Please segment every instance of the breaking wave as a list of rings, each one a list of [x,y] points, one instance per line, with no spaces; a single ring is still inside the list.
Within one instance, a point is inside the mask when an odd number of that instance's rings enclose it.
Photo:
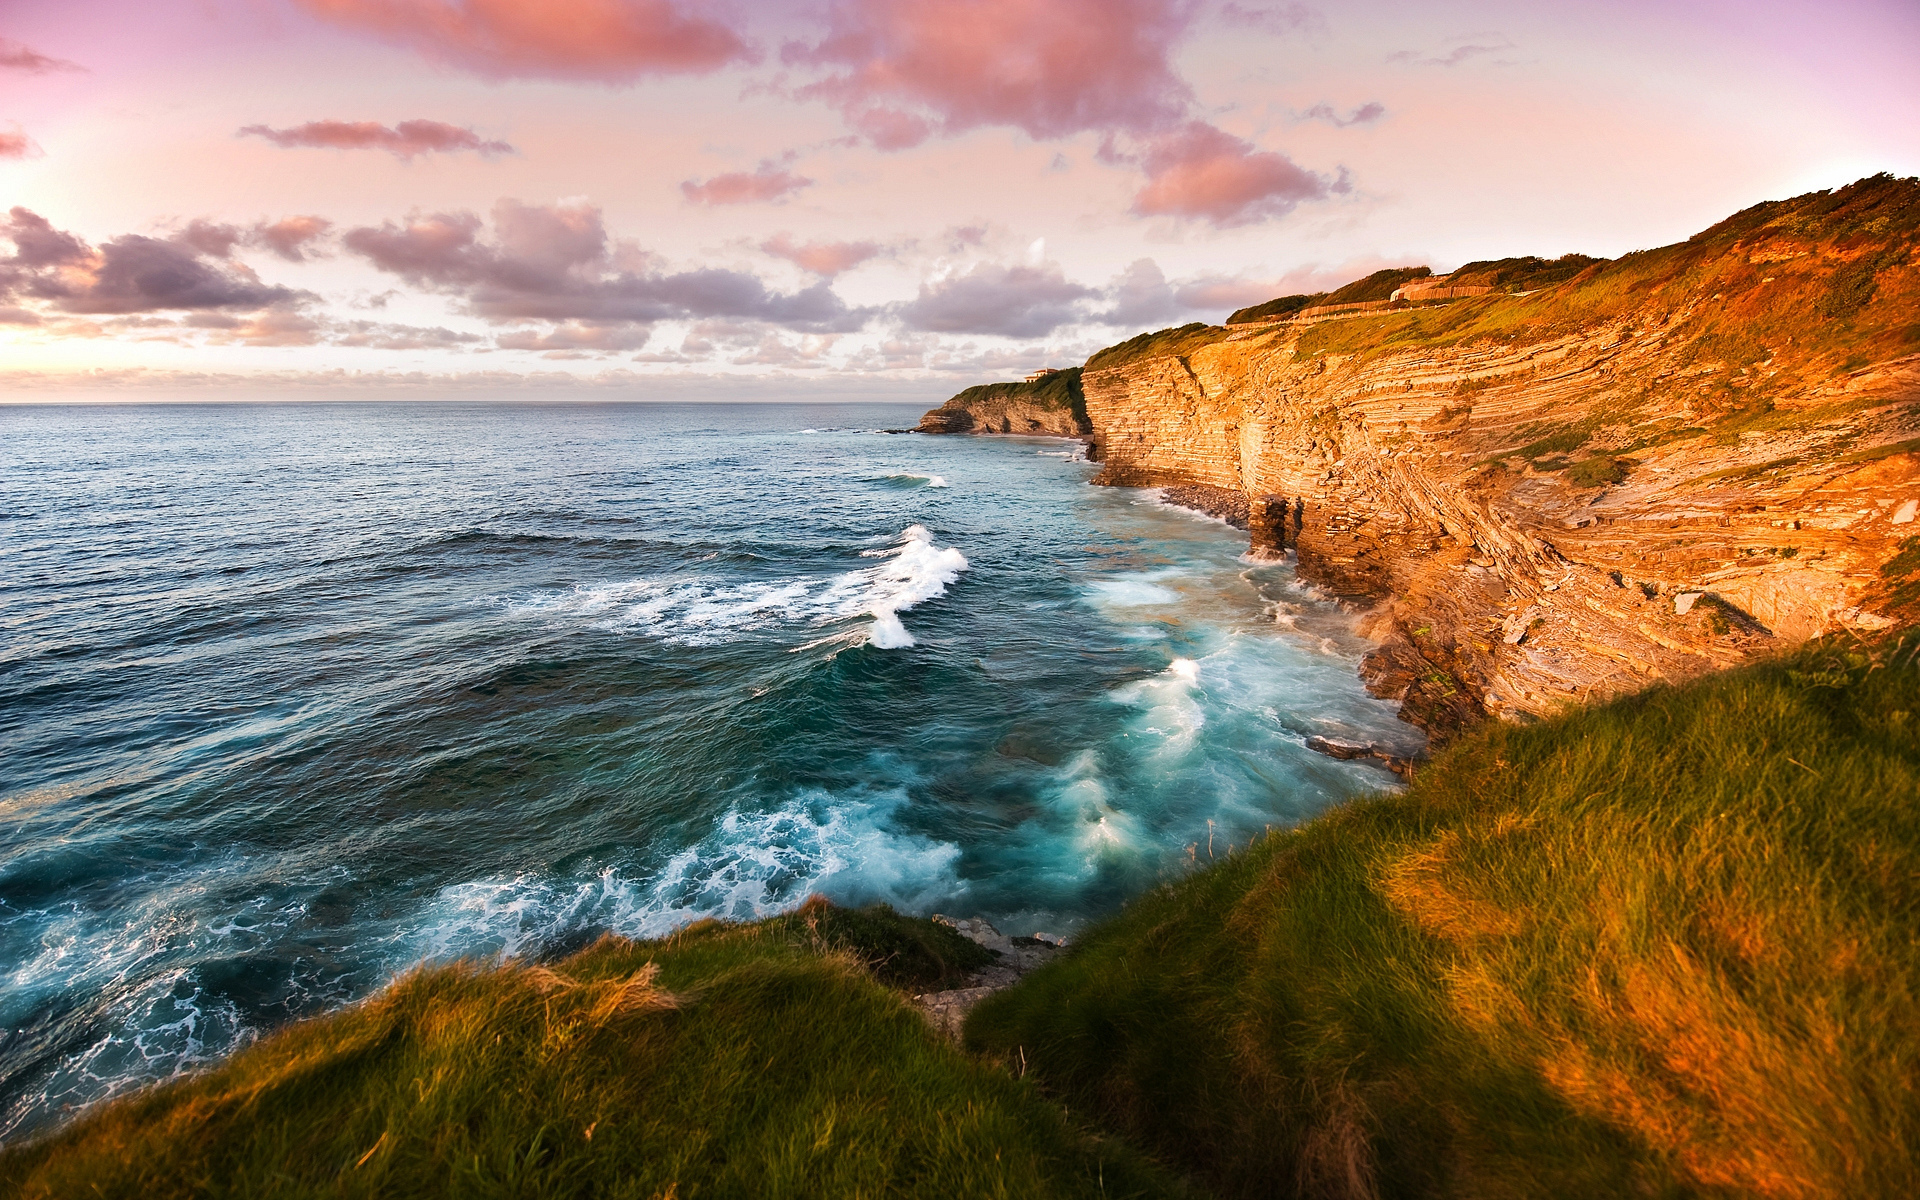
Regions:
[[[915,639],[900,620],[899,613],[941,595],[969,565],[958,548],[936,546],[928,529],[915,523],[891,547],[861,552],[863,556],[886,559],[884,563],[826,578],[797,578],[740,584],[700,575],[683,575],[577,586],[566,591],[508,602],[508,611],[564,624],[579,623],[615,632],[641,632],[678,645],[717,645],[777,626],[819,626],[864,615],[874,617],[865,639],[877,648],[894,649],[915,646]]]

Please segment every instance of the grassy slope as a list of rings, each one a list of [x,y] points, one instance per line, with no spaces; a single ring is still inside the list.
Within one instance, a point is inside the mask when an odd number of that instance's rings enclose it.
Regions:
[[[1526,727],[1486,727],[1423,771],[1407,794],[1357,801],[1140,900],[1062,959],[975,1010],[969,1044],[1024,1061],[1058,1096],[1229,1195],[1660,1196],[1864,1197],[1920,1195],[1920,644],[1817,643],[1780,662],[1750,667]]]
[[[0,1196],[276,1197],[465,1195],[534,1197],[1081,1196],[1167,1194],[1169,1188],[1138,1156],[1079,1132],[1029,1085],[964,1057],[873,975],[932,987],[985,953],[944,928],[871,910],[853,914],[816,904],[794,916],[753,926],[705,926],[653,944],[608,940],[550,968],[458,966],[414,973],[362,1005],[281,1031],[207,1074],[105,1107],[50,1139],[0,1155]]]
[[[1082,368],[1074,367],[1037,380],[977,385],[964,390],[949,399],[943,407],[950,409],[973,409],[994,404],[1016,401],[1050,411],[1069,411],[1084,428],[1088,421],[1081,381]]]
[[[1718,363],[1737,368],[1776,362],[1782,373],[1743,392],[1727,391],[1728,404],[1764,405],[1767,390],[1788,391],[1806,382],[1920,351],[1920,276],[1912,262],[1920,242],[1920,181],[1876,176],[1836,190],[1756,205],[1681,243],[1594,265],[1571,280],[1525,297],[1492,295],[1360,321],[1324,323],[1302,333],[1296,352],[1376,355],[1487,340],[1529,344],[1631,317],[1652,328],[1674,323],[1667,336],[1682,339],[1676,365]]]

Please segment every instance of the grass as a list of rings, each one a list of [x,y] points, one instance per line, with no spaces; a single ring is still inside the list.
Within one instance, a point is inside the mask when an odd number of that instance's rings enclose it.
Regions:
[[[1275,319],[1289,316],[1306,308],[1326,303],[1327,293],[1287,295],[1234,311],[1226,320],[1228,326]]]
[[[1572,277],[1526,296],[1489,295],[1357,321],[1323,323],[1301,333],[1296,352],[1303,359],[1319,353],[1376,356],[1407,349],[1428,350],[1484,341],[1526,345],[1620,321],[1632,321],[1647,335],[1673,340],[1676,366],[1719,364],[1728,371],[1774,363],[1778,375],[1758,377],[1752,387],[1785,393],[1814,379],[1912,353],[1920,341],[1913,315],[1920,303],[1920,273],[1911,269],[1912,254],[1920,239],[1920,181],[1878,175],[1838,189],[1754,206],[1681,243],[1589,264]],[[1731,412],[1753,402],[1752,396],[1728,387],[1722,401]]]
[[[1496,724],[1466,738],[1421,772],[1405,794],[1358,800],[1145,896],[1059,961],[981,1005],[967,1026],[970,1046],[1025,1062],[1056,1096],[1228,1196],[1742,1196],[1808,1198],[1920,1195],[1920,648],[1910,636],[1873,643],[1829,638],[1783,658],[1521,727]]]
[[[1583,488],[1606,486],[1624,481],[1633,465],[1629,462],[1611,455],[1598,454],[1573,463],[1567,467],[1567,480],[1573,486]]]
[[[667,1198],[845,1196],[1087,1197],[1172,1194],[1177,1190],[1135,1153],[1076,1128],[1058,1108],[1004,1071],[966,1058],[875,976],[939,983],[984,952],[942,927],[876,909],[850,913],[815,901],[795,915],[752,926],[699,926],[657,943],[608,939],[551,967],[458,965],[414,972],[356,1007],[279,1031],[210,1072],[94,1111],[48,1139],[0,1154],[0,1196],[318,1197],[463,1196]]]
[[[1090,429],[1081,380],[1083,368],[1075,367],[1053,373],[1038,380],[995,383],[970,387],[950,398],[943,407],[970,409],[1013,401],[1025,403],[1046,410],[1071,412],[1081,429]]]
[[[1124,342],[1102,349],[1091,356],[1085,365],[1085,370],[1098,370],[1119,366],[1138,359],[1167,356],[1184,357],[1203,347],[1224,340],[1233,330],[1197,322],[1138,335]]]

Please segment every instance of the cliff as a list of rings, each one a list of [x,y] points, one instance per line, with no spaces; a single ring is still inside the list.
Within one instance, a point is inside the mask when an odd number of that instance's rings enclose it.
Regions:
[[[1085,437],[1092,432],[1085,409],[1081,368],[1076,367],[1029,381],[972,386],[924,416],[918,430],[930,433],[996,433]]]
[[[1878,176],[1836,191],[1755,206],[1680,244],[1587,265],[1557,284],[1350,315],[1162,331],[1094,355],[1081,381],[1102,483],[1209,486],[1302,501],[1283,533],[1304,577],[1370,610],[1365,627],[1381,643],[1364,668],[1371,687],[1404,701],[1403,715],[1442,735],[1489,714],[1518,719],[1736,663],[1833,629],[1878,630],[1900,619],[1901,585],[1920,563],[1920,395],[1920,181]]]

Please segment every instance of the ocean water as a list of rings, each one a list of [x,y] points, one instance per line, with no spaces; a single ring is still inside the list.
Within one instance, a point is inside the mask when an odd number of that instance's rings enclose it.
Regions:
[[[1350,620],[1279,565],[1244,562],[1244,535],[1139,490],[1096,488],[1075,443],[1049,439],[902,437],[923,406],[404,403],[0,407],[0,1138],[26,1136],[99,1098],[206,1064],[277,1024],[351,1001],[426,959],[559,953],[605,932],[656,936],[698,916],[752,918],[821,894],[1068,934],[1160,879],[1392,776],[1304,750],[1313,732],[1418,747],[1420,737],[1359,687]]]

